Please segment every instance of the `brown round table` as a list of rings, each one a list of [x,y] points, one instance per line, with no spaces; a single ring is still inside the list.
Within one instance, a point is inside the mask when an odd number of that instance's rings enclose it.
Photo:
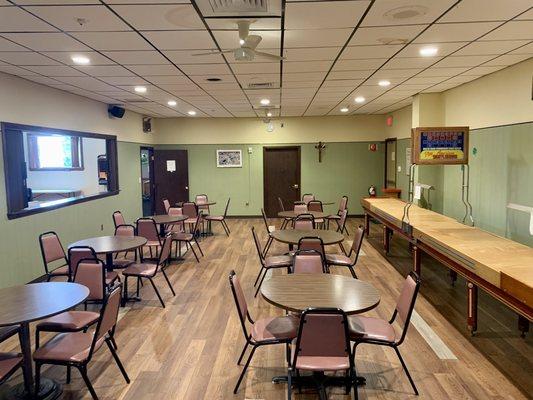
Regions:
[[[298,245],[299,241],[302,237],[318,237],[322,239],[324,245],[331,245],[335,244],[340,243],[344,240],[344,236],[338,232],[326,230],[320,230],[316,229],[310,230],[286,229],[282,230],[276,230],[271,232],[271,236],[277,241],[291,245]]]
[[[93,248],[96,254],[106,254],[106,266],[107,270],[113,270],[113,253],[123,252],[133,250],[139,248],[147,243],[147,239],[139,236],[130,237],[120,236],[104,236],[98,237],[84,239],[76,242],[69,245],[69,247],[80,246],[87,246]]]
[[[278,217],[283,218],[291,218],[293,219],[300,215],[305,214],[311,214],[316,219],[321,218],[325,218],[326,214],[322,212],[312,211],[300,212],[296,212],[292,210],[288,210],[290,211],[284,211],[278,212]]]
[[[356,314],[368,311],[376,307],[380,301],[380,296],[376,289],[369,283],[356,279],[339,275],[327,274],[291,274],[275,276],[264,282],[261,288],[261,292],[266,301],[277,307],[294,312],[301,312],[310,307],[326,307],[342,309],[347,314]]]
[[[20,333],[23,358],[23,371],[25,379],[25,383],[5,389],[10,393],[3,394],[8,399],[23,398],[55,398],[61,394],[61,386],[55,381],[48,379],[42,379],[38,395],[35,394],[34,382],[32,368],[32,353],[29,323],[35,321],[50,317],[72,308],[83,302],[89,296],[89,289],[81,284],[62,282],[45,282],[11,287],[0,289],[0,326],[20,325]]]
[[[172,224],[184,221],[188,219],[189,217],[185,215],[173,215],[163,214],[161,215],[155,215],[147,217],[152,219],[156,222],[155,223],[159,225],[160,229],[160,236],[164,237],[165,233],[165,225]]]
[[[294,201],[294,202],[295,205],[308,204],[303,201]],[[324,205],[332,205],[336,203],[334,202],[321,202],[323,206]]]
[[[201,203],[196,203],[197,206],[210,206],[218,204],[214,201],[207,201],[209,202]],[[178,202],[174,204],[179,207],[183,207],[182,206],[184,202]]]

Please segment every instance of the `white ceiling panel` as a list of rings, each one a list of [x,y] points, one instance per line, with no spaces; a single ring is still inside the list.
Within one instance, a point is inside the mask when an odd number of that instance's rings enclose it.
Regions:
[[[200,75],[211,75],[215,76],[222,75],[231,75],[231,71],[227,65],[228,64],[189,64],[187,65],[183,65],[180,67],[184,73],[191,76]]]
[[[315,48],[312,47],[308,48],[298,48],[284,49],[284,55],[288,61],[314,61],[329,60],[333,61],[340,51],[342,47],[329,47]]]
[[[141,33],[156,47],[161,50],[176,50],[199,49],[215,49],[216,47],[208,32],[204,30],[205,31],[145,31]]]
[[[385,64],[384,69],[398,69],[421,68],[426,68],[442,59],[442,57],[414,57],[412,58],[394,58]]]
[[[262,30],[277,30],[281,29],[281,18],[259,18],[251,24],[250,29],[251,31]],[[221,19],[223,18],[206,18],[205,20],[209,27],[213,30],[237,30],[236,20],[233,18]]]
[[[62,33],[16,33],[12,34],[3,34],[4,37],[26,47],[36,51],[85,51],[90,50],[87,46],[72,38]]]
[[[420,50],[429,47],[436,48],[437,52],[436,56],[442,57],[447,56],[456,51],[462,47],[468,44],[470,42],[444,42],[442,43],[437,43],[433,44],[431,43],[411,44],[406,46],[397,56],[402,58],[405,57],[420,57]]]
[[[371,69],[374,70],[378,68],[388,60],[385,58],[378,58],[374,59],[365,59],[341,60],[336,63],[332,71],[358,70],[367,70]]]
[[[421,72],[416,76],[421,77],[449,77],[457,75],[469,69],[469,67],[456,67],[446,68],[432,67]]]
[[[222,49],[232,49],[240,47],[239,40],[239,35],[237,31],[213,31],[213,33],[217,42]],[[254,31],[253,34],[258,35],[262,37],[261,41],[257,47],[259,49],[265,49],[280,48],[281,44],[281,31]]]
[[[530,41],[524,40],[518,40],[516,41],[477,41],[469,44],[455,53],[454,52],[454,56],[473,55],[499,55],[510,51],[524,45]]]
[[[140,76],[146,75],[150,75],[155,76],[164,75],[162,76],[168,75],[181,74],[175,66],[171,64],[162,64],[160,65],[128,65],[127,68],[137,74],[142,75]]]
[[[30,5],[76,5],[98,4],[102,3],[98,0],[12,0],[15,4],[23,6]]]
[[[268,73],[270,74],[275,73],[279,73],[280,69],[280,62],[272,63],[249,63],[243,62],[241,63],[237,63],[231,64],[231,67],[236,74],[247,74]],[[285,69],[288,63],[284,63],[284,67]]]
[[[349,46],[363,45],[398,44],[399,41],[410,41],[428,25],[409,25],[407,26],[398,26],[376,27],[360,27],[350,41]]]
[[[289,81],[305,81],[320,80],[325,78],[326,73],[324,72],[303,72],[301,73],[284,73],[283,76],[283,80],[284,82]]]
[[[533,20],[529,20],[525,21],[511,21],[506,23],[502,26],[490,33],[485,36],[482,40],[519,40],[523,39],[528,40],[533,40]]]
[[[191,4],[150,4],[134,5],[131,4],[127,5],[116,5],[112,7],[116,12],[137,30],[187,30],[204,29],[204,24]]]
[[[334,71],[330,73],[328,77],[331,79],[339,79],[343,80],[358,79],[364,79],[368,77],[372,74],[373,70],[358,70],[354,71]]]
[[[111,33],[103,32],[77,32],[72,34],[74,37],[96,50],[110,51],[119,50],[117,51],[134,50],[153,50],[153,47],[141,37],[141,36],[134,32],[115,32]]]
[[[86,76],[83,72],[76,69],[68,66],[58,65],[52,66],[27,66],[26,69],[30,70],[45,76],[51,77],[82,76]]]
[[[353,46],[345,48],[340,58],[341,60],[348,59],[386,59],[391,57],[397,52],[405,46],[401,45],[363,45],[361,46]]]
[[[114,87],[92,77],[58,77],[57,79],[63,82],[71,85],[76,86],[82,89],[93,91],[98,91],[113,90]]]
[[[155,51],[104,51],[103,54],[111,59],[117,63],[124,65],[147,65],[151,64],[158,65],[166,63],[167,61],[159,52]]]
[[[434,65],[439,68],[446,67],[471,67],[476,66],[485,62],[489,60],[495,56],[489,55],[477,55],[473,56],[456,56],[448,57]]]
[[[112,65],[116,63],[107,57],[97,52],[91,51],[77,51],[75,52],[41,52],[41,54],[67,65],[75,65],[71,58],[73,55],[80,56],[84,56],[89,58],[91,65]]]
[[[145,79],[135,76],[121,76],[117,77],[99,77],[99,79],[111,85],[145,85],[148,83]]]
[[[299,81],[295,82],[284,82],[283,87],[283,91],[285,91],[285,89],[315,89],[319,87],[321,83],[321,81]]]
[[[5,64],[1,63],[3,64],[0,64],[0,72],[4,72],[10,74],[20,76],[27,76],[38,75],[38,74],[32,71],[27,70],[26,67],[21,67]]]
[[[530,42],[530,43],[526,45],[516,49],[510,52],[509,54],[532,54],[533,56],[533,42]]]
[[[57,29],[42,21],[36,17],[17,7],[3,7],[0,13],[0,32],[40,32],[57,31]]]
[[[194,54],[203,53],[203,51],[193,50],[185,50],[181,51],[165,51],[164,54],[173,62],[179,65],[184,64],[190,64],[213,63],[224,63],[224,58],[220,55],[215,53],[207,55],[197,56]]]
[[[489,3],[485,0],[463,0],[458,4],[442,18],[439,22],[458,22],[481,21],[502,21],[510,19],[521,13],[531,7],[532,5],[530,0],[495,1]]]
[[[518,20],[533,20],[533,8],[532,6],[529,10],[521,14],[521,15],[515,18]]]
[[[19,66],[34,65],[58,65],[58,62],[38,53],[32,52],[0,52],[0,60]]]
[[[422,71],[422,68],[408,68],[404,69],[382,69],[375,72],[372,78],[381,79],[394,79],[411,77],[421,71]]]
[[[467,76],[477,76],[477,77],[495,72],[506,67],[507,66],[500,65],[502,66],[487,66],[483,65],[467,70],[469,71],[464,71],[462,75]]]
[[[503,55],[495,58],[485,63],[484,65],[491,66],[506,66],[515,64],[523,61],[532,57],[530,54],[509,54],[507,55]],[[1,58],[1,53],[0,56]]]
[[[285,14],[285,29],[320,29],[353,28],[358,22],[367,8],[370,2],[357,0],[357,1],[350,0],[348,1],[335,1],[308,3],[291,3],[287,4]]]
[[[292,48],[313,47],[334,47],[343,46],[351,33],[353,29],[310,29],[308,30],[286,30],[284,39],[286,48],[288,49]]]
[[[91,76],[100,77],[106,77],[129,76],[133,76],[135,72],[132,72],[125,68],[121,66],[115,65],[89,65],[85,66],[75,66],[74,68],[87,74]]]
[[[0,38],[0,52],[5,51],[28,51],[28,49],[1,37]]]
[[[377,0],[363,22],[362,26],[385,26],[396,25],[419,24],[429,24],[435,20],[455,2],[455,0],[441,0],[437,1],[433,0]]]
[[[472,41],[485,34],[499,25],[499,22],[471,22],[469,23],[458,23],[436,24],[429,28],[414,41],[416,43],[434,43],[447,42],[468,41]],[[487,40],[486,36],[483,40]]]
[[[283,68],[284,72],[290,73],[307,72],[327,72],[332,65],[332,61],[305,61],[307,62],[295,61],[296,62],[285,61],[283,64]]]

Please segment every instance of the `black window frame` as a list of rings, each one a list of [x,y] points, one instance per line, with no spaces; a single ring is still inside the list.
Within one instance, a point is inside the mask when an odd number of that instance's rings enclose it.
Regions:
[[[7,216],[9,220],[36,214],[46,212],[73,205],[119,194],[117,137],[114,135],[102,134],[45,127],[6,122],[0,122],[4,168],[4,175],[6,190]],[[107,191],[93,195],[74,197],[67,201],[36,208],[28,209],[25,195],[26,189],[26,168],[23,144],[24,132],[31,133],[57,134],[76,137],[102,139],[106,140],[106,150],[108,165]]]

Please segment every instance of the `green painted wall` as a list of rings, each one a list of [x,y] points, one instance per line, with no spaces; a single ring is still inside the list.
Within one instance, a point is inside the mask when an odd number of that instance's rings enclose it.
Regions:
[[[5,186],[3,168],[3,160],[0,160],[0,216],[1,220],[0,239],[0,252],[2,259],[0,270],[0,288],[28,282],[40,276],[44,273],[38,242],[38,235],[43,232],[52,230],[57,232],[65,246],[74,241],[92,236],[99,236],[113,233],[112,212],[118,209],[122,210],[127,220],[132,221],[142,215],[141,208],[141,193],[139,179],[140,174],[139,153],[140,144],[119,142],[118,146],[120,194],[116,196],[95,200],[13,220],[8,220],[6,216]],[[101,225],[105,226],[102,233]]]
[[[218,203],[211,211],[215,213],[222,213],[228,194],[232,199],[229,215],[259,215],[263,202],[263,145],[253,144],[241,145],[160,145],[155,147],[161,149],[188,149],[190,194],[206,193]],[[368,142],[353,142],[349,143],[329,143],[323,153],[322,163],[318,163],[318,154],[313,143],[298,144],[301,148],[301,193],[312,193],[324,201],[333,201],[337,204],[325,207],[326,212],[336,212],[341,195],[349,196],[349,210],[351,214],[362,214],[359,199],[367,194],[367,189],[372,184],[379,188],[383,186],[384,164],[383,146],[378,146],[378,151],[374,152],[368,151]],[[216,149],[241,149],[243,153],[243,168],[216,168]],[[252,148],[252,153],[248,154],[248,148]]]

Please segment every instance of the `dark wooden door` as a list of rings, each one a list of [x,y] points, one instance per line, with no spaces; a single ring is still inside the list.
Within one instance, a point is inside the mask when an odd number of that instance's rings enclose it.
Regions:
[[[154,150],[154,173],[155,195],[155,210],[156,214],[161,214],[165,213],[163,202],[165,198],[169,200],[172,206],[177,202],[188,201],[189,197],[188,170],[188,161],[187,150]]]
[[[280,209],[278,197],[282,199],[286,209],[291,210],[294,205],[294,201],[300,200],[300,146],[292,146],[290,147],[264,147],[264,208],[268,217],[276,217]]]

